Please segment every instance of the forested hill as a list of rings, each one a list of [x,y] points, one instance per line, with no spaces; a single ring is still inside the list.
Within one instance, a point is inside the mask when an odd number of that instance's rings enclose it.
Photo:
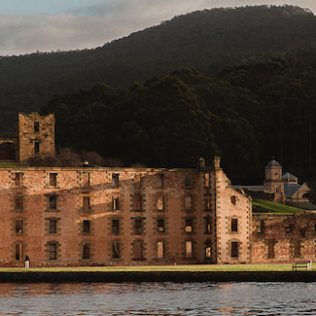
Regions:
[[[316,51],[306,51],[291,58],[262,58],[226,68],[212,79],[192,69],[178,70],[166,76],[157,77],[142,84],[134,84],[130,89],[115,90],[103,85],[99,85],[90,90],[55,97],[42,109],[43,113],[55,112],[57,120],[56,135],[58,147],[71,147],[80,151],[96,151],[105,157],[111,157],[121,160],[124,165],[139,163],[149,166],[174,167],[194,167],[199,157],[205,157],[209,163],[214,154],[222,155],[224,167],[235,183],[260,183],[266,163],[270,160],[272,155],[281,162],[285,169],[304,179],[315,169],[316,155]]]
[[[220,9],[206,10],[176,17],[158,26],[152,27],[92,50],[52,53],[39,53],[30,55],[14,57],[1,57],[0,62],[0,131],[6,131],[12,128],[17,112],[38,110],[42,106],[54,95],[91,87],[100,82],[104,82],[112,87],[126,87],[137,81],[143,81],[155,76],[167,74],[177,69],[185,67],[192,67],[207,75],[212,75],[220,70],[227,64],[231,64],[253,56],[288,52],[301,48],[314,46],[316,41],[316,17],[307,10],[292,6],[274,7],[259,6],[233,9]]]

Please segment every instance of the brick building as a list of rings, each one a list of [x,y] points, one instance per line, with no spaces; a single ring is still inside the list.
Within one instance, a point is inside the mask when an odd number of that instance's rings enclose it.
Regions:
[[[243,189],[232,188],[230,181],[221,168],[219,158],[215,157],[212,167],[206,168],[203,163],[195,169],[116,168],[87,166],[75,168],[45,167],[28,167],[19,163],[14,167],[0,167],[0,266],[22,266],[26,255],[30,257],[33,266],[106,265],[225,263],[276,262],[288,262],[297,257],[315,259],[316,219],[312,213],[288,216],[278,216],[270,214],[252,214],[251,198],[244,193]],[[15,141],[18,160],[22,162],[35,155],[55,155],[54,134],[54,115],[42,117],[34,113],[30,115],[19,115],[18,137]]]
[[[22,263],[25,255],[30,257],[33,265],[126,264],[137,264],[225,262],[226,263],[249,262],[250,206],[248,198],[242,193],[231,189],[227,178],[220,168],[214,171],[186,169],[82,168],[37,168],[26,167],[13,169],[0,168],[0,200],[1,206],[0,237],[1,241],[0,254],[0,264],[5,265],[18,265]]]
[[[18,164],[16,168],[0,168],[0,201],[1,205],[0,222],[0,265],[22,265],[26,254],[30,257],[33,266],[69,265],[152,264],[189,263],[244,263],[250,261],[251,204],[249,199],[242,191],[231,188],[229,180],[220,167],[220,160],[216,157],[213,168],[183,169],[115,168],[97,167],[66,168],[50,167],[24,167]],[[17,144],[18,160],[22,162],[35,154],[47,154],[54,155],[54,119],[52,115],[42,117],[34,113],[30,115],[20,114]]]

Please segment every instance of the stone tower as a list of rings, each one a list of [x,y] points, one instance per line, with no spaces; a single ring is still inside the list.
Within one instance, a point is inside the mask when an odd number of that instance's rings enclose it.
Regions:
[[[275,200],[279,200],[280,201],[282,200],[282,196],[284,196],[284,186],[282,176],[282,167],[277,161],[273,160],[272,160],[266,165],[265,170],[264,191],[268,193],[274,193],[275,195]]]
[[[24,162],[34,156],[55,156],[55,118],[53,114],[42,116],[37,113],[33,113],[29,114],[20,113],[18,117],[18,162]]]

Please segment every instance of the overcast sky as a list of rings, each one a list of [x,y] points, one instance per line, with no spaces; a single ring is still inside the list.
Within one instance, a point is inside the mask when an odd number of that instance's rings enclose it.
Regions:
[[[67,50],[98,47],[112,40],[128,35],[132,32],[140,30],[149,26],[156,25],[175,16],[193,11],[218,7],[234,7],[248,5],[273,4],[277,5],[288,4],[296,5],[316,11],[316,0],[223,0],[0,0],[0,55],[24,54],[39,51],[46,51]]]

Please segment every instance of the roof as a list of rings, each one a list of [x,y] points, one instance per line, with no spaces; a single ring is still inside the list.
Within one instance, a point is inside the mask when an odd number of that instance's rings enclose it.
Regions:
[[[298,178],[292,174],[288,172],[286,172],[282,177],[283,179],[288,180],[295,180],[295,182]]]
[[[284,186],[284,192],[287,198],[291,197],[296,191],[298,191],[301,186],[302,185],[296,184],[291,184],[285,183]]]
[[[269,166],[276,166],[281,167],[281,166],[276,160],[272,160],[266,165]]]

